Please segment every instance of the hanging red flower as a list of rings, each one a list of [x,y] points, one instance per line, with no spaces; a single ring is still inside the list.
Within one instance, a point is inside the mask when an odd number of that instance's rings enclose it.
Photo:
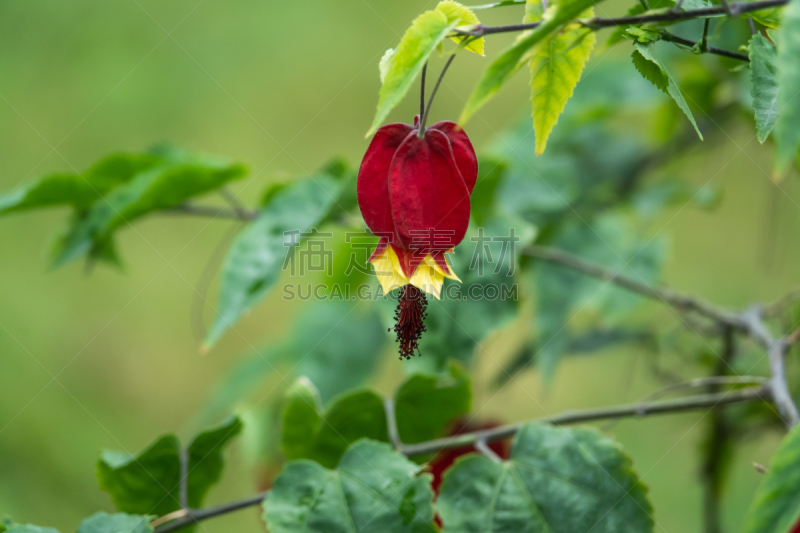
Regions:
[[[474,150],[466,133],[453,122],[444,121],[427,128],[421,136],[417,116],[414,125],[395,123],[380,128],[372,140],[360,167],[357,187],[359,207],[366,224],[381,239],[370,259],[385,293],[401,287],[395,327],[402,357],[409,358],[419,349],[417,343],[424,329],[426,303],[425,291],[438,299],[445,277],[460,281],[453,272],[445,255],[461,242],[467,230],[470,214],[470,196],[477,180],[478,165]]]

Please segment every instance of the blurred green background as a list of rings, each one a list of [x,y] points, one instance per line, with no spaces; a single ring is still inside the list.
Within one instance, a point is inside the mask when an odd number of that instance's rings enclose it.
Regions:
[[[372,119],[379,86],[378,61],[416,15],[436,2],[361,0],[285,2],[246,0],[111,0],[0,0],[0,192],[47,172],[84,168],[113,150],[137,151],[161,140],[247,163],[251,174],[232,188],[245,203],[252,203],[269,181],[308,174],[335,155],[357,163],[367,146],[364,135]],[[203,283],[208,261],[219,261],[217,247],[236,223],[156,216],[121,234],[119,245],[126,263],[124,274],[102,266],[87,276],[78,264],[49,272],[46,251],[66,211],[56,210],[0,218],[0,515],[71,532],[82,518],[99,509],[112,510],[110,498],[96,487],[95,466],[101,448],[138,451],[160,433],[178,430],[188,438],[192,417],[203,407],[216,380],[243,354],[280,336],[304,304],[283,302],[277,290],[208,355],[200,355],[196,311],[204,298],[214,302],[216,285]],[[726,306],[773,300],[797,283],[800,196],[795,175],[776,185],[770,181],[771,148],[757,144],[751,121],[744,114],[719,128],[704,122],[705,143],[695,142],[669,162],[669,171],[698,186],[711,182],[723,191],[723,201],[714,213],[678,206],[651,222],[652,233],[669,235],[670,248],[664,283]],[[529,370],[497,392],[483,385],[497,372],[497,361],[509,358],[508,339],[491,339],[497,357],[476,356],[472,372],[478,387],[473,408],[483,417],[514,422],[566,409],[635,401],[658,388],[637,349],[616,349],[599,356],[567,359],[551,387],[544,387],[536,371]],[[699,532],[702,501],[697,456],[705,417],[700,413],[622,422],[610,429],[633,457],[635,467],[651,490],[658,532]],[[724,526],[737,531],[759,478],[751,462],[767,463],[780,435],[766,434],[737,450],[724,501]],[[529,109],[527,79],[521,75],[473,119],[467,129],[479,152]],[[488,60],[462,54],[451,70],[432,111],[433,119],[455,118]],[[208,500],[212,504],[252,493],[259,479],[241,446],[234,446],[229,469]],[[257,531],[263,528],[255,509],[204,523],[203,531]],[[399,363],[389,349],[372,386],[387,394],[402,377]],[[628,57],[629,46],[603,49],[604,32],[581,84],[591,83],[592,65]],[[486,24],[518,23],[521,7],[480,12]],[[391,117],[408,122],[416,111],[417,98],[409,96]],[[489,38],[486,54],[491,58],[514,38],[506,35]],[[615,0],[599,5],[598,15],[619,14],[629,6]]]

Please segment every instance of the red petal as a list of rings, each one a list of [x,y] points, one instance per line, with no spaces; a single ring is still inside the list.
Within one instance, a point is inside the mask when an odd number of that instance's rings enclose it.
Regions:
[[[358,203],[363,217],[368,227],[377,235],[384,236],[393,235],[395,230],[391,215],[391,208],[389,194],[389,169],[396,151],[406,137],[416,130],[410,125],[399,123],[387,125],[379,129],[370,144],[360,166],[357,183],[357,193]]]
[[[409,135],[397,150],[389,171],[392,215],[400,246],[422,255],[439,250],[448,250],[456,246],[464,237],[469,222],[470,206],[468,190],[456,164],[450,143],[444,133],[435,129],[429,129],[422,140],[416,135]]]
[[[426,252],[422,250],[413,250],[405,248],[400,245],[396,245],[392,244],[392,247],[395,251],[402,269],[407,278],[410,278],[424,259]]]
[[[455,123],[450,121],[443,121],[435,124],[430,128],[439,130],[447,136],[452,148],[455,160],[470,194],[471,195],[477,180],[478,170],[478,162],[472,145],[465,131]]]
[[[388,245],[389,239],[388,237],[381,237],[374,251],[369,258],[368,261],[371,262],[379,256],[384,252]]]

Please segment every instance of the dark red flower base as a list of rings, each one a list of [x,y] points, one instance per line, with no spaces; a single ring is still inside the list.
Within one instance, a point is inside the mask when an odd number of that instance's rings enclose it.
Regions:
[[[400,289],[397,308],[395,314],[395,324],[394,328],[399,346],[400,359],[410,359],[414,354],[419,354],[418,342],[425,330],[424,321],[426,317],[427,299],[423,291],[408,283]]]

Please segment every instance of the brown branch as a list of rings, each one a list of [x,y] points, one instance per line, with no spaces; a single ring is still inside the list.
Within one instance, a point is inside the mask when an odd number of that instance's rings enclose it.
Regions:
[[[524,249],[522,253],[534,258],[561,265],[616,285],[649,298],[661,301],[679,310],[695,312],[713,320],[720,324],[729,326],[744,331],[747,327],[742,318],[735,314],[725,310],[717,308],[698,299],[676,293],[666,288],[660,289],[625,276],[618,272],[614,272],[588,262],[577,256],[558,249],[540,246],[531,246]]]
[[[797,424],[800,420],[797,408],[789,391],[785,371],[784,358],[791,345],[785,338],[776,339],[764,323],[762,310],[756,307],[748,310],[742,314],[748,334],[766,349],[769,360],[771,377],[768,386],[772,399],[784,423],[790,428]]]
[[[750,62],[749,57],[746,55],[710,46],[705,46],[705,52],[725,57]],[[675,35],[668,32],[663,32],[662,35],[663,40],[691,47],[695,47],[698,43]]]
[[[769,8],[787,5],[788,0],[763,0],[756,2],[734,2],[723,5],[690,10],[656,10],[641,15],[609,18],[596,17],[578,21],[583,25],[593,29],[626,25],[641,24],[651,22],[673,22],[720,15],[735,16],[743,13],[756,11]],[[455,30],[456,32],[477,37],[493,34],[524,31],[534,29],[539,26],[540,22],[534,23],[501,26],[489,26],[477,25],[468,30]]]

